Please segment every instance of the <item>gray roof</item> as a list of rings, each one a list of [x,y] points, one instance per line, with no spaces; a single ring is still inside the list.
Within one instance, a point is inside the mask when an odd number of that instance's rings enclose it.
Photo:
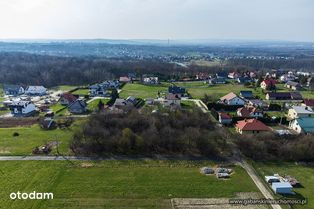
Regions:
[[[304,106],[292,106],[292,110],[293,108],[297,114],[314,114],[314,112],[310,107]]]

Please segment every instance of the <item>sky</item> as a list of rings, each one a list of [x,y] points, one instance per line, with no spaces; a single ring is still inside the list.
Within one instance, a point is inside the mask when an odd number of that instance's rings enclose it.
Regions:
[[[307,41],[314,42],[314,0],[0,0],[0,39],[129,39],[221,39],[244,40],[278,40]]]

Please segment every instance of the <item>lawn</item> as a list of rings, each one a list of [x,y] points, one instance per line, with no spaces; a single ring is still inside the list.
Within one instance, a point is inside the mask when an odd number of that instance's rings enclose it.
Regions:
[[[135,208],[171,208],[170,203],[170,199],[175,197],[204,198],[235,197],[236,193],[241,192],[259,192],[254,184],[243,169],[239,167],[235,167],[235,173],[230,180],[218,180],[213,176],[207,176],[199,174],[199,168],[204,165],[208,165],[210,162],[165,161],[110,161],[88,162],[74,161],[76,162],[54,161],[0,162],[0,166],[2,174],[0,182],[1,189],[0,194],[2,207],[14,209],[25,208],[51,208],[55,209],[62,208],[84,209],[89,208],[126,208],[130,209]],[[54,200],[37,201],[13,201],[9,199],[9,193],[18,191],[25,192],[54,192]]]
[[[266,175],[272,175],[276,173],[280,174],[281,175],[289,175],[294,177],[298,180],[299,180],[302,186],[302,187],[298,188],[294,188],[293,190],[302,197],[307,198],[308,202],[305,206],[296,205],[292,207],[295,208],[299,208],[310,209],[314,208],[314,201],[313,197],[314,185],[314,167],[312,166],[307,166],[297,165],[294,163],[274,162],[272,162],[267,163],[254,163],[255,167],[262,177]],[[278,198],[282,197],[278,195]]]
[[[42,130],[39,125],[35,125],[31,127],[2,128],[0,128],[0,155],[30,155],[32,152],[32,148],[45,144],[46,142],[58,140],[61,144],[60,143],[59,149],[60,153],[70,154],[69,143],[71,139],[73,131],[71,130],[77,127],[75,123],[70,130],[62,130],[58,129],[54,130]],[[12,136],[15,132],[19,134],[19,136]],[[56,152],[55,148],[51,154],[57,153]]]
[[[107,99],[98,99],[94,100],[92,102],[88,103],[88,110],[92,111],[98,108],[99,101],[102,101],[104,105],[105,103],[105,105],[111,100]]]
[[[59,91],[64,91],[65,92],[70,91],[76,88],[77,88],[77,86],[63,85],[59,86],[53,87],[51,89],[56,91],[61,90]]]
[[[89,89],[79,89],[77,90],[71,93],[73,94],[82,96],[89,95]]]
[[[158,94],[158,91],[162,91],[166,92],[168,89],[169,83],[165,83],[158,85],[145,85],[137,83],[129,83],[125,85],[124,86],[119,94],[120,98],[126,98],[129,96],[133,96],[137,98],[143,98],[141,99],[152,98],[156,98]]]
[[[204,97],[205,94],[211,95],[215,99],[219,99],[220,97],[232,92],[239,94],[241,90],[252,90],[255,95],[265,97],[259,89],[255,90],[252,88],[245,87],[239,84],[229,84],[221,85],[209,86],[201,81],[196,81],[192,82],[175,82],[174,84],[181,87],[185,87],[192,98],[200,99]],[[156,98],[158,91],[162,91],[167,92],[167,87],[172,84],[164,82],[161,85],[151,86],[136,83],[132,84],[127,84],[124,86],[120,95],[121,98],[126,98],[129,96],[134,96],[138,98]]]

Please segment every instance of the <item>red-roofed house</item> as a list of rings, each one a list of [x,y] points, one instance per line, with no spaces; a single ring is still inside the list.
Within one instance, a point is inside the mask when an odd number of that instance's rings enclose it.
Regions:
[[[313,110],[314,106],[314,99],[304,99],[303,104],[301,105],[311,107]]]
[[[263,132],[270,131],[271,129],[263,123],[260,121],[256,119],[245,119],[247,120],[238,121],[236,125],[235,124],[236,130],[237,132],[241,134],[246,133],[254,133],[252,134]]]
[[[232,123],[232,115],[231,117],[228,113],[222,112],[220,112],[218,113],[219,117],[219,122],[222,124],[227,125]]]
[[[252,118],[259,118],[263,117],[263,111],[260,110],[254,107],[242,107],[244,108],[240,108],[237,110],[237,114],[239,117]]]
[[[245,103],[245,101],[232,92],[220,98],[220,101],[227,105],[244,105]]]
[[[72,94],[68,92],[67,93],[63,93],[60,97],[60,101],[59,99],[61,105],[68,105],[72,103],[77,100],[77,97]]]
[[[276,89],[276,80],[272,79],[266,79],[262,81],[260,85],[261,85],[261,88],[267,90],[271,90]]]

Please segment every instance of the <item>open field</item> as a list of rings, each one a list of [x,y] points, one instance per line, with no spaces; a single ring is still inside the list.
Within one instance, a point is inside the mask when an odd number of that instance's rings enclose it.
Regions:
[[[77,90],[72,92],[72,94],[74,94],[82,96],[89,95],[89,89],[79,89]]]
[[[37,146],[41,146],[50,141],[54,141],[58,140],[60,143],[59,148],[59,152],[65,154],[69,154],[70,152],[69,147],[69,143],[71,139],[72,134],[72,130],[62,130],[58,129],[54,130],[42,130],[37,124],[33,126],[29,127],[3,128],[0,128],[0,155],[29,155],[32,153],[32,149]],[[77,124],[73,124],[71,128],[72,129],[76,128]],[[19,134],[19,136],[12,136],[15,132]],[[53,149],[51,154],[57,153],[55,149]]]
[[[268,163],[254,163],[254,166],[261,176],[270,175],[277,173],[281,175],[289,175],[294,177],[298,180],[299,180],[302,186],[298,188],[294,188],[293,190],[297,193],[299,197],[303,197],[307,199],[307,204],[303,206],[299,205],[296,205],[292,207],[295,208],[310,209],[314,208],[313,192],[314,190],[314,167],[312,166],[308,166],[298,165],[294,163],[274,162],[270,162]],[[279,198],[283,196],[277,195],[278,199]]]
[[[170,203],[170,198],[207,198],[234,197],[240,192],[257,192],[257,189],[244,170],[239,167],[235,167],[235,173],[230,180],[219,180],[214,176],[207,176],[199,174],[199,168],[210,163],[203,161],[150,161],[152,160],[142,161],[110,161],[88,162],[75,161],[71,163],[66,161],[30,161],[22,162],[20,161],[0,162],[2,176],[0,182],[1,189],[0,196],[1,206],[5,208],[15,209],[26,208],[71,208],[75,209],[98,208],[126,208],[130,209],[135,208],[171,208]],[[9,199],[9,193],[18,191],[25,192],[54,192],[54,200],[37,201],[13,201]]]
[[[61,90],[59,91],[64,91],[64,92],[72,90],[78,87],[76,86],[66,85],[62,85],[60,86],[52,87],[51,89],[56,91]]]
[[[120,98],[126,98],[129,96],[133,96],[137,98],[143,98],[141,99],[150,98],[156,98],[158,93],[158,91],[167,91],[168,87],[170,84],[167,83],[159,85],[146,85],[135,83],[129,83],[125,85],[124,86],[120,94],[119,93]]]
[[[181,87],[185,87],[192,98],[199,99],[203,98],[205,94],[211,95],[217,99],[227,94],[232,91],[235,93],[239,93],[242,90],[252,90],[255,95],[263,96],[262,92],[259,89],[255,90],[252,88],[243,87],[245,86],[238,84],[229,84],[221,85],[209,86],[201,81],[194,81],[190,82],[175,82],[174,84]],[[127,84],[122,88],[122,92],[120,94],[120,98],[126,98],[129,96],[134,96],[140,98],[156,98],[158,91],[167,91],[167,87],[171,85],[170,83],[164,82],[160,85],[150,86],[136,83],[132,84]]]
[[[93,102],[88,103],[88,110],[92,111],[98,108],[98,105],[101,100],[105,106],[110,100],[108,99],[96,99],[92,101]]]

